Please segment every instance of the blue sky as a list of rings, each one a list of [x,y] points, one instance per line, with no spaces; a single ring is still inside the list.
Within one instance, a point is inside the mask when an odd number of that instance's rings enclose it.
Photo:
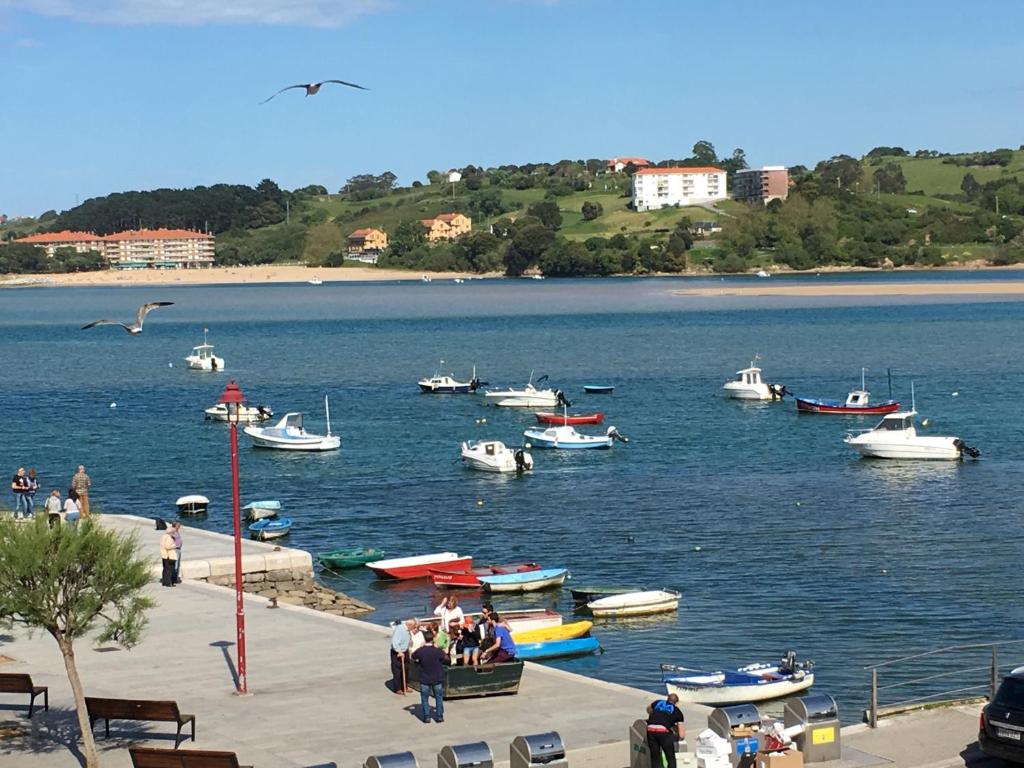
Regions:
[[[1024,2],[893,2],[616,0],[0,0],[0,213],[31,215],[115,191],[229,182],[254,184],[266,176],[289,188],[320,182],[333,191],[354,173],[394,171],[405,184],[436,168],[623,155],[682,157],[699,138],[711,140],[722,156],[741,146],[752,164],[810,164],[837,153],[860,154],[879,144],[956,151],[1020,145],[1024,140],[1024,70],[1021,66]],[[260,107],[257,103],[284,85],[327,78],[348,79],[370,87],[368,92],[328,86],[313,99],[293,90]]]

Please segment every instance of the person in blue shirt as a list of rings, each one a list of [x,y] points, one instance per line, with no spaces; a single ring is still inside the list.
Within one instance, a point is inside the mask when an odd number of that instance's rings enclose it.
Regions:
[[[483,651],[481,661],[488,663],[499,663],[511,660],[515,658],[517,651],[515,643],[512,638],[510,630],[503,624],[499,615],[492,611],[487,618],[494,632],[494,643]]]
[[[416,619],[406,619],[405,621],[396,625],[393,631],[391,639],[390,656],[392,676],[392,690],[397,694],[404,695],[412,690],[407,686],[409,658],[409,653],[412,637],[412,631],[416,628]]]

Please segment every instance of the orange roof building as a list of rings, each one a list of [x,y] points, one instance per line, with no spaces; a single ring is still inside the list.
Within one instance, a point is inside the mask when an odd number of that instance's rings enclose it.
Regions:
[[[443,213],[432,219],[423,219],[419,221],[426,230],[426,237],[429,243],[433,243],[443,240],[452,240],[471,231],[471,218],[461,213]]]
[[[643,168],[651,165],[650,161],[644,158],[638,157],[616,157],[607,161],[606,165],[608,172],[620,172],[625,169],[628,165],[632,165],[636,168]]]
[[[90,232],[65,230],[59,232],[39,233],[16,239],[12,242],[33,245],[45,249],[48,256],[53,257],[58,248],[73,248],[76,252],[83,253],[92,250],[104,253],[104,243],[102,237]]]
[[[212,266],[215,255],[215,239],[213,235],[191,230],[158,228],[130,230],[112,234],[104,237],[104,254],[111,263],[119,268],[193,269]]]
[[[378,255],[388,248],[388,235],[381,230],[373,228],[360,228],[348,235],[347,242],[348,253],[351,258],[368,263],[376,263]]]

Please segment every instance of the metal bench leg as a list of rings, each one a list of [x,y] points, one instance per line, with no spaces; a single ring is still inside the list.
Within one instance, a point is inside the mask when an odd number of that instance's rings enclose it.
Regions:
[[[177,729],[175,747],[176,750],[179,747],[181,739],[182,724],[178,722]]]
[[[44,710],[48,712],[48,687],[43,691],[44,697]]]
[[[107,718],[105,720],[105,734],[106,738],[109,738],[110,734],[109,724],[110,720],[111,719]]]

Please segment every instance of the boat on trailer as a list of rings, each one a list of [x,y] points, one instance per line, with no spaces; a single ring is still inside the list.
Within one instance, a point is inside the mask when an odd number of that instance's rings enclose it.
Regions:
[[[866,369],[862,368],[862,379],[860,389],[854,389],[850,391],[845,401],[811,398],[795,396],[798,413],[832,414],[843,415],[881,415],[898,411],[900,407],[900,402],[894,399],[890,399],[876,403],[870,403],[870,392],[866,389],[865,378]]]
[[[773,664],[753,664],[732,670],[707,671],[681,666],[662,664],[663,681],[669,694],[676,694],[681,702],[717,706],[765,701],[792,695],[810,688],[814,682],[814,663],[810,661],[798,662],[794,651],[789,651],[780,662]]]

